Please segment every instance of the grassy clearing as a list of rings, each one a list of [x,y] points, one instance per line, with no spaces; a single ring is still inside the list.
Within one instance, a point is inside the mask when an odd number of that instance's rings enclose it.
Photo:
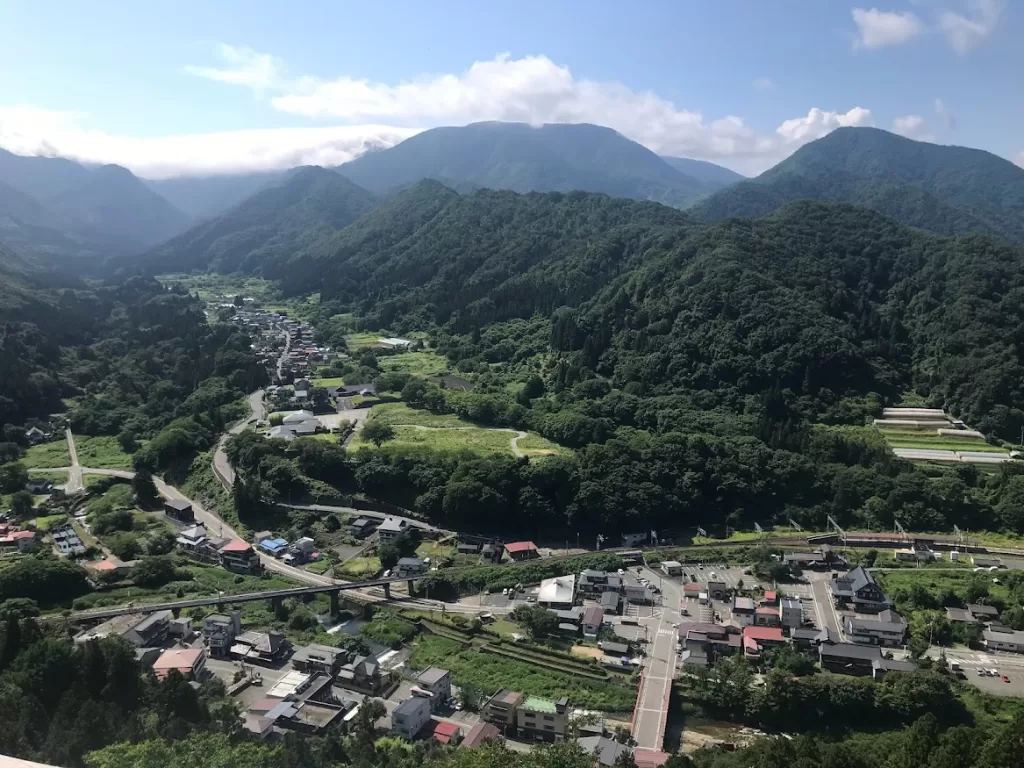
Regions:
[[[436,352],[428,351],[417,351],[415,352],[408,352],[393,356],[381,357],[378,362],[381,369],[387,372],[401,372],[424,377],[439,375],[446,372],[449,368],[446,358]]]
[[[570,449],[558,445],[538,435],[532,433],[528,433],[525,437],[519,439],[517,444],[520,450],[524,455],[531,456],[544,456],[571,453]]]
[[[380,333],[367,333],[356,333],[350,334],[345,338],[347,346],[351,350],[357,349],[375,344],[384,338]]]
[[[383,423],[394,425],[398,424],[427,426],[432,427],[473,427],[474,425],[451,414],[436,415],[424,410],[414,409],[402,403],[389,403],[374,407],[372,411],[372,418]]]
[[[752,531],[735,531],[727,538],[708,538],[694,535],[692,541],[695,546],[727,542],[743,543],[760,540],[762,534]],[[770,529],[764,529],[769,536],[783,537],[792,536],[811,536],[818,532],[801,531],[785,526],[776,526]]]
[[[56,525],[66,522],[69,517],[65,514],[56,514],[58,515],[42,516],[37,518],[32,522],[38,530],[43,532],[47,532]]]
[[[338,577],[356,580],[373,578],[381,571],[381,564],[379,558],[374,556],[352,558],[343,564],[335,567],[335,573]]]
[[[32,472],[30,476],[31,479],[46,479],[58,485],[64,485],[68,480],[68,473],[64,471],[56,471],[52,472]]]
[[[331,562],[325,558],[324,558],[306,566],[306,570],[316,574],[325,574],[331,567]]]
[[[132,457],[122,449],[116,438],[107,436],[75,436],[75,443],[80,465],[84,467],[132,470]]]
[[[445,638],[422,635],[414,646],[410,659],[413,666],[419,668],[434,665],[450,669],[455,684],[468,684],[478,686],[489,696],[502,687],[520,691],[527,694],[552,698],[567,696],[578,706],[605,711],[629,712],[634,707],[636,692],[632,686],[613,682],[591,680],[503,656],[485,653]]]
[[[935,596],[940,597],[950,592],[955,594],[962,600],[967,601],[967,587],[973,583],[983,583],[988,592],[989,597],[998,601],[1006,601],[1010,592],[1006,585],[993,583],[989,573],[977,574],[971,570],[960,571],[910,568],[905,570],[886,571],[878,573],[878,579],[889,594],[901,590],[909,590],[915,587],[922,587]]]
[[[33,446],[28,449],[25,457],[22,461],[28,468],[54,468],[70,466],[70,460],[66,440],[62,439]]]
[[[342,377],[323,377],[311,379],[311,383],[313,387],[338,387],[344,384]]]

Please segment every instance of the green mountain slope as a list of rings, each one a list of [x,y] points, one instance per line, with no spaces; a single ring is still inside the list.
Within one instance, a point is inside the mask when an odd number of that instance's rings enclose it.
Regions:
[[[80,164],[66,158],[17,155],[0,148],[0,178],[5,183],[38,200],[48,199],[85,184],[90,175],[90,171]]]
[[[661,157],[610,129],[588,124],[554,124],[535,127],[519,123],[486,122],[466,126],[435,128],[412,137],[389,149],[370,153],[341,166],[338,170],[352,181],[378,194],[429,178],[456,185],[466,183],[479,187],[527,192],[581,190],[640,200],[652,200],[679,207],[709,191],[705,184],[672,168]]]
[[[176,272],[197,270],[262,272],[265,266],[272,268],[334,233],[374,207],[376,202],[371,194],[335,172],[312,166],[293,170],[278,184],[263,190],[212,220],[201,223],[144,255],[138,263],[150,272]]]
[[[677,170],[704,183],[709,189],[717,189],[748,178],[741,174],[719,165],[710,162],[681,157],[661,156],[662,160]]]
[[[74,222],[81,230],[120,244],[124,250],[138,251],[161,242],[183,231],[189,224],[191,219],[145,185],[127,169],[114,165],[106,165],[92,171],[81,184],[66,190],[46,200],[48,208]]]
[[[155,180],[142,180],[148,187],[162,196],[177,208],[198,221],[212,218],[239,204],[249,197],[267,187],[280,182],[287,172],[281,171],[243,173],[203,177],[191,177],[187,176]]]
[[[942,238],[908,228],[865,208],[819,203],[795,203],[764,220],[732,220],[713,225],[695,224],[686,214],[660,206],[580,193],[519,195],[488,190],[462,197],[435,184],[420,184],[397,197],[333,238],[337,249],[318,260],[307,255],[289,265],[293,278],[321,279],[321,297],[333,311],[353,311],[369,327],[404,331],[434,326],[448,333],[504,338],[485,329],[513,319],[548,318],[553,348],[622,388],[651,395],[705,392],[706,403],[737,407],[744,399],[778,389],[810,417],[841,421],[850,418],[849,401],[875,393],[888,398],[915,387],[982,428],[1006,436],[1024,424],[1024,370],[1018,350],[1024,338],[1024,252],[987,237]],[[503,353],[485,349],[480,357],[494,363]],[[459,359],[470,355],[457,344]]]
[[[719,191],[693,208],[694,215],[704,220],[715,220],[731,216],[762,216],[791,201],[809,199],[854,203],[874,208],[905,224],[943,234],[988,233],[1024,242],[1024,170],[990,153],[979,150],[918,142],[873,128],[842,128],[798,150],[792,156],[755,179],[744,181]]]

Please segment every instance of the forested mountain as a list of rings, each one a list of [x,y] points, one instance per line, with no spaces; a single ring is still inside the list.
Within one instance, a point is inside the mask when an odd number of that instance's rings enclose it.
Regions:
[[[54,266],[88,268],[112,256],[137,253],[182,231],[190,223],[190,218],[147,187],[126,169],[111,165],[90,169],[67,159],[46,157],[23,157],[0,149],[0,238],[21,248],[46,257]]]
[[[741,174],[719,165],[710,162],[681,157],[661,156],[662,160],[677,170],[704,183],[711,191],[748,178]]]
[[[389,149],[366,154],[339,167],[341,173],[356,183],[378,194],[409,185],[425,178],[456,185],[467,183],[479,187],[525,192],[582,190],[638,200],[651,200],[674,206],[682,206],[710,190],[703,182],[679,172],[651,151],[608,128],[589,124],[551,124],[535,127],[521,123],[482,122],[462,127],[441,127],[422,132]]]
[[[731,216],[755,217],[765,215],[789,202],[805,199],[854,203],[874,208],[905,224],[942,234],[992,233],[1018,242],[1024,241],[1024,170],[1008,161],[981,150],[919,142],[873,128],[841,128],[808,145],[757,178],[737,183],[712,195],[693,208],[694,217],[712,221]]]
[[[316,166],[309,166],[289,172],[280,182],[261,191],[213,219],[202,223],[146,254],[137,261],[123,262],[130,267],[138,263],[149,272],[178,272],[196,270],[260,273],[266,265],[276,264],[308,249],[315,249],[320,242],[373,208],[376,202],[371,194],[339,174]]]
[[[144,183],[180,210],[192,217],[197,222],[214,217],[234,207],[249,197],[267,187],[280,182],[287,172],[282,170],[210,176],[185,176],[155,180],[143,179]]]

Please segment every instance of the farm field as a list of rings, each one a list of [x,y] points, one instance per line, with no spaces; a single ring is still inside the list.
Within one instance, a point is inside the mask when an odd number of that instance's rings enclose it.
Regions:
[[[371,418],[393,426],[397,436],[387,444],[454,452],[467,450],[481,454],[507,454],[512,452],[511,441],[517,435],[514,429],[481,427],[451,414],[433,414],[427,411],[414,409],[400,403],[390,403],[376,406],[372,409]],[[557,445],[533,433],[528,433],[517,442],[524,455],[541,456],[568,453],[568,449]],[[359,436],[356,445],[361,448],[374,448],[373,444]]]
[[[357,580],[360,578],[373,578],[380,572],[381,568],[380,560],[375,556],[368,556],[366,557],[359,557],[350,559],[343,564],[335,567],[335,573],[337,577],[345,577]]]
[[[635,689],[614,679],[606,681],[584,679],[569,672],[560,672],[521,660],[484,652],[439,636],[421,636],[414,645],[410,659],[415,668],[437,665],[449,669],[455,684],[467,684],[479,687],[489,696],[502,687],[533,695],[552,698],[567,696],[580,707],[605,711],[629,712],[633,707],[636,699]]]
[[[321,377],[311,379],[311,383],[313,387],[336,387],[341,386],[344,382],[342,377]]]
[[[66,442],[63,436],[58,440],[39,444],[28,448],[26,455],[22,462],[26,467],[40,469],[65,467],[71,465]]]
[[[436,352],[428,351],[414,351],[392,356],[383,357],[379,358],[378,363],[381,369],[386,372],[401,372],[424,377],[431,376],[436,376],[445,372],[449,367],[446,358]]]
[[[121,469],[128,470],[132,469],[132,457],[122,449],[116,438],[107,436],[81,436],[75,435],[75,444],[80,465],[84,467],[110,469]]]

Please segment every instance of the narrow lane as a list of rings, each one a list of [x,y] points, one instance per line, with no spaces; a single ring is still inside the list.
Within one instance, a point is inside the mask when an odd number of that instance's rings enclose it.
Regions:
[[[680,621],[679,605],[682,598],[681,588],[672,579],[663,577],[660,573],[644,568],[643,575],[655,584],[659,584],[662,591],[660,607],[655,607],[653,616],[644,623],[649,632],[648,655],[644,661],[643,677],[634,718],[632,734],[638,747],[660,751],[663,747],[666,719],[672,684],[675,676],[677,655],[677,626]]]
[[[68,482],[65,487],[65,492],[70,495],[83,492],[85,488],[83,475],[81,466],[79,464],[76,447],[73,434],[70,428],[67,428],[65,432],[66,439],[71,466],[69,468],[69,477]]]

